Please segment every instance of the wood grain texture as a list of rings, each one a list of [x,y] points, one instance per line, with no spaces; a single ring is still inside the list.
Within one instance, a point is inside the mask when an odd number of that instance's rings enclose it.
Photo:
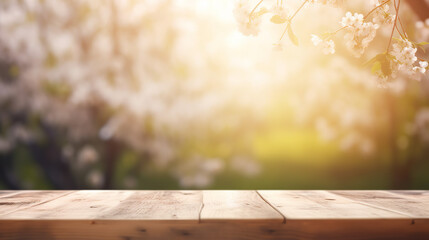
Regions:
[[[428,191],[385,192],[381,191],[344,191],[245,191],[92,191],[58,192],[27,191],[5,194],[0,200],[10,204],[6,204],[8,213],[0,212],[0,240],[37,239],[52,239],[127,240],[142,239],[149,240],[172,239],[205,239],[209,240],[222,239],[228,240],[237,239],[249,240],[254,239],[325,240],[343,240],[347,239],[360,240],[382,239],[386,240],[429,239],[429,216],[424,213],[416,220],[398,210],[392,209],[389,204],[379,207],[362,200],[371,198],[383,201],[403,201],[403,205],[414,204],[427,204]],[[283,213],[287,222],[283,222]]]
[[[56,199],[71,193],[73,193],[69,191],[22,191],[14,193],[10,192],[4,195],[0,198],[0,219],[4,217],[8,214],[22,210],[28,209],[29,207],[33,207]]]
[[[134,191],[131,195],[122,201],[115,207],[98,216],[98,219],[126,219],[131,220],[131,219],[154,220],[179,220],[184,221],[186,220],[198,222],[199,220],[199,214],[202,207],[202,192],[198,191]]]
[[[259,191],[262,197],[276,208],[286,217],[286,222],[290,219],[408,219],[409,216],[383,209],[376,208],[361,204],[344,197],[325,191]]]
[[[396,192],[382,191],[331,191],[338,195],[346,197],[353,200],[370,206],[374,206],[383,209],[388,209],[408,216],[414,219],[419,218],[428,218],[429,214],[429,197],[427,192],[412,191],[408,192],[400,191]]]
[[[261,198],[256,191],[203,191],[203,207],[200,218],[202,222],[235,220],[244,221],[267,221],[281,223],[284,221],[284,217]]]
[[[42,204],[35,205],[30,208],[20,209],[5,215],[0,216],[0,219],[38,219],[42,220],[49,219],[94,219],[105,212],[118,205],[122,201],[134,192],[128,191],[95,191],[86,190],[82,191],[72,192],[72,193]]]

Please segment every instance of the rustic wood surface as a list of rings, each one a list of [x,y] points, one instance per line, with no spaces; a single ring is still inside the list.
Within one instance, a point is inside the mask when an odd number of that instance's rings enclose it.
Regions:
[[[123,240],[142,239],[339,239],[429,239],[429,191],[246,191],[100,191],[83,190],[79,191],[0,191],[0,240],[25,239],[117,239]]]

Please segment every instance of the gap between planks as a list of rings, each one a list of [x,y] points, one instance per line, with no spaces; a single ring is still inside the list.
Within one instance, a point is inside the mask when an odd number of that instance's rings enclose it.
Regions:
[[[202,190],[201,192],[201,205],[199,211],[198,218],[198,222],[199,224],[202,223],[201,216],[202,211],[204,207],[204,196]]]
[[[272,204],[259,193],[259,190],[255,190],[256,194],[265,202],[272,208],[277,212],[283,217],[283,222],[281,223],[286,224],[286,216],[280,211]]]
[[[268,221],[274,221],[281,224],[285,224],[285,216],[267,200],[259,194],[257,190],[201,190],[201,205],[199,213],[199,218],[198,223],[209,223],[227,221],[245,221],[250,220],[251,222]],[[224,209],[223,205],[231,207],[231,205],[237,205],[237,208],[246,215],[240,218],[239,214],[234,217],[235,214],[229,214],[228,210]],[[222,194],[232,194],[232,199],[221,197]],[[219,212],[223,212],[230,216],[223,216],[219,217]],[[248,196],[256,199],[246,199],[242,196]],[[249,215],[255,214],[255,217],[249,217]],[[213,198],[213,194],[218,198]],[[218,200],[213,202],[213,199]],[[221,207],[216,207],[217,204]],[[234,213],[234,208],[231,209]]]

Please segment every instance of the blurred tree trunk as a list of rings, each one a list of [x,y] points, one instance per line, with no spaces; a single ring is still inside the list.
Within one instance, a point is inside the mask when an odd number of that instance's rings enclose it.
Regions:
[[[113,139],[109,139],[105,145],[107,149],[105,149],[106,156],[105,161],[104,178],[103,189],[111,189],[113,186],[114,175],[118,154],[119,149],[118,148],[118,143]],[[113,51],[116,56],[120,56],[118,37],[117,32],[118,28],[117,9],[116,3],[113,0],[109,1],[111,13],[111,24],[110,33],[112,38],[113,44]]]
[[[0,154],[0,181],[5,184],[5,186],[9,189],[13,190],[17,190],[22,189],[21,184],[19,180],[15,174],[12,168],[12,156],[9,154]]]
[[[399,160],[397,142],[397,123],[396,98],[393,94],[386,90],[385,98],[387,106],[388,120],[389,121],[387,126],[388,128],[387,140],[390,152],[391,166],[391,173],[392,177],[391,182],[392,185],[391,188],[395,189],[399,189],[404,188],[402,187],[408,183],[404,177],[404,174],[400,172],[402,171]]]
[[[119,145],[115,140],[111,139],[105,145],[107,149],[105,149],[106,156],[105,159],[105,165],[104,178],[103,189],[112,189],[113,185],[114,175],[117,161],[119,153]]]
[[[28,146],[36,163],[40,166],[49,183],[53,186],[54,189],[75,189],[77,188],[74,177],[69,164],[64,158],[61,151],[61,147],[58,143],[60,138],[53,128],[48,127],[42,123],[41,126],[45,134],[46,138],[46,142],[42,144],[38,144],[32,143]]]
[[[411,156],[406,160],[401,159],[400,152],[398,148],[398,138],[399,134],[398,114],[397,109],[398,105],[396,96],[392,93],[387,91],[385,97],[386,102],[387,106],[388,120],[388,129],[387,140],[390,152],[391,168],[391,189],[407,189],[411,188],[412,182],[412,176],[414,163]]]

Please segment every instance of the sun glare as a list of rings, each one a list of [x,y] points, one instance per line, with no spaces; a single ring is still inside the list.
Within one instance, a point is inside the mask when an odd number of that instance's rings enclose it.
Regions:
[[[395,165],[406,159],[420,159],[426,156],[428,133],[427,68],[426,54],[423,50],[428,40],[429,21],[416,21],[417,14],[410,14],[413,1],[395,8],[389,0],[381,5],[379,1],[293,0],[289,1],[259,0],[152,0],[30,1],[0,1],[0,157],[8,159],[6,166],[17,168],[29,162],[46,166],[50,164],[67,171],[54,176],[76,175],[84,179],[78,182],[91,187],[143,187],[148,183],[175,188],[200,188],[213,185],[219,187],[235,183],[246,187],[245,181],[256,178],[252,184],[277,183],[275,178],[288,179],[280,170],[290,168],[291,178],[301,178],[291,170],[310,168],[340,172],[345,169],[387,169],[391,158]],[[335,174],[326,178],[332,183],[338,180]],[[263,169],[270,169],[279,175],[272,176]],[[314,174],[313,183],[322,175]],[[345,163],[342,159],[355,159]]]

